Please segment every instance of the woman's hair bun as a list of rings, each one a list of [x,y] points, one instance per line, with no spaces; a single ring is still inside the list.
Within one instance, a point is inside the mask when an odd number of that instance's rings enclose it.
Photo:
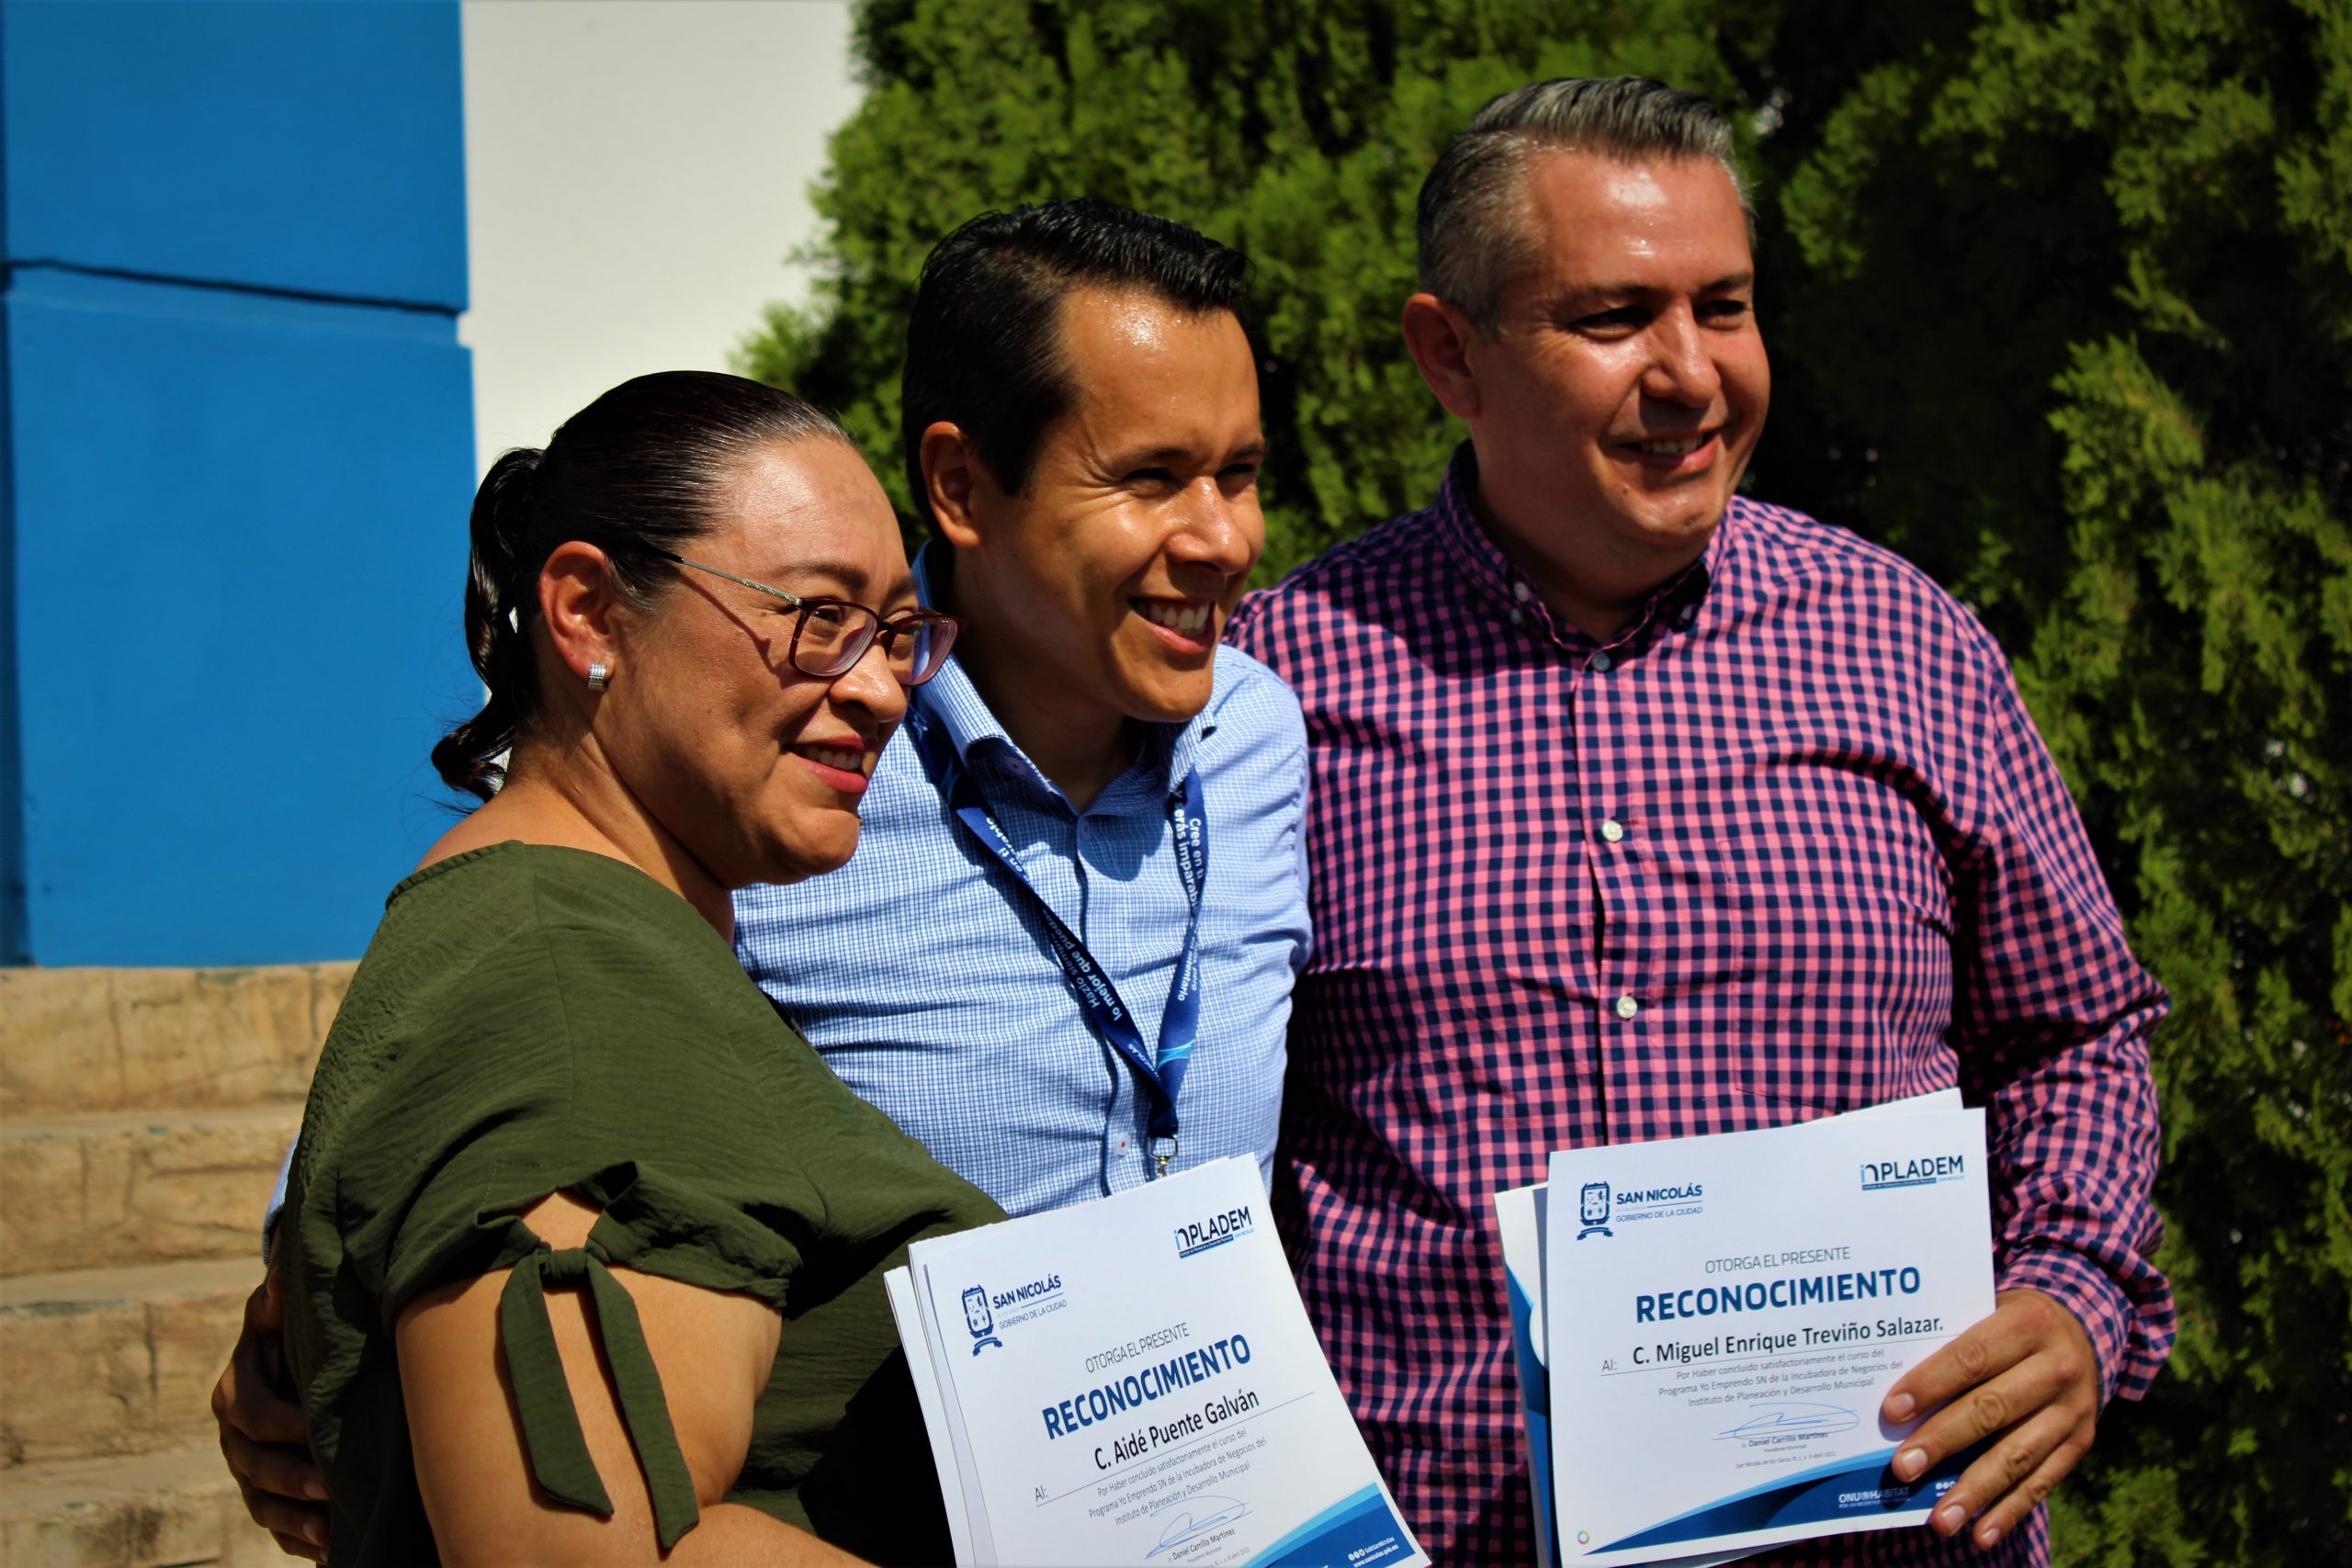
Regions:
[[[536,675],[529,625],[536,613],[537,560],[526,572],[521,563],[529,551],[543,451],[518,447],[500,455],[478,488],[469,523],[469,556],[462,616],[469,662],[488,691],[482,709],[442,739],[431,752],[434,764],[447,786],[488,800],[503,780],[502,755],[511,749],[529,704]]]

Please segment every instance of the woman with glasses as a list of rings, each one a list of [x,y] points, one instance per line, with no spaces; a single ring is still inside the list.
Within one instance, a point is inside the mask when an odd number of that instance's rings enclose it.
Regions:
[[[851,858],[874,761],[954,640],[956,621],[918,606],[891,507],[838,425],[789,395],[730,377],[675,372],[627,382],[565,423],[544,450],[506,453],[476,498],[464,621],[487,702],[434,750],[444,779],[483,798],[394,890],[315,1075],[277,1244],[288,1289],[287,1351],[334,1505],[329,1559],[342,1567],[435,1561],[944,1561],[948,1546],[915,1404],[879,1280],[911,1239],[996,1218],[995,1206],[845,1089],[749,981],[731,955],[731,889],[820,874]]]

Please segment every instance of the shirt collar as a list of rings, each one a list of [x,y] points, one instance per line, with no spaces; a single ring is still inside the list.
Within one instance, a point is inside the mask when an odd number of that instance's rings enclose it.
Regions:
[[[1012,740],[970,681],[953,651],[938,673],[910,694],[911,715],[940,726],[962,762],[973,766],[978,753],[996,752],[1001,765],[1008,764],[1046,790],[1054,787]],[[1216,729],[1213,705],[1183,725],[1147,725],[1143,750],[1135,765],[1102,792],[1092,810],[1114,805],[1141,779],[1151,783],[1155,800],[1180,788],[1201,746]],[[952,579],[953,557],[947,547],[933,540],[920,549],[912,567],[918,602],[935,608]]]
[[[1566,646],[1591,649],[1601,645],[1579,628],[1553,616],[1532,581],[1509,560],[1477,520],[1474,503],[1477,473],[1476,451],[1467,440],[1457,446],[1432,509],[1440,536],[1474,592],[1512,626]],[[1735,496],[1700,558],[1653,592],[1625,628],[1606,646],[1612,649],[1628,647],[1669,629],[1690,630],[1728,558],[1732,536],[1742,526],[1743,502]]]

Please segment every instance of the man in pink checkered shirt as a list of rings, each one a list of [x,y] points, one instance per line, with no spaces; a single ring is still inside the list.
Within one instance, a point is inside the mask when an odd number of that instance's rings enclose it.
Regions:
[[[1297,688],[1309,727],[1312,957],[1295,1002],[1283,1198],[1306,1302],[1375,1452],[1433,1556],[1459,1565],[1532,1562],[1531,1517],[1490,1196],[1541,1179],[1551,1149],[1781,1124],[1955,1084],[1990,1110],[1997,1309],[1904,1379],[1884,1415],[1937,1409],[1894,1461],[1905,1479],[1982,1441],[1930,1528],[1827,1539],[1776,1561],[1887,1564],[2048,1562],[2043,1497],[2087,1448],[2106,1398],[2143,1394],[2173,1337],[2169,1287],[2153,1265],[2156,1111],[2145,1046],[2165,993],[2133,961],[2080,822],[1991,637],[1917,569],[1841,530],[1734,494],[1763,426],[1770,378],[1756,320],[1747,215],[1724,124],[1703,100],[1648,82],[1544,83],[1496,99],[1442,156],[1419,198],[1420,281],[1402,324],[1422,376],[1470,434],[1433,505],[1370,532],[1244,605],[1234,637]]]

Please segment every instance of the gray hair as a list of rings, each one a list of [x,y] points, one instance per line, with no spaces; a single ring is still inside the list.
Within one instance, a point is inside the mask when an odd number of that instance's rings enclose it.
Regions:
[[[1417,241],[1420,288],[1464,313],[1490,340],[1499,333],[1503,290],[1511,278],[1534,260],[1526,190],[1526,171],[1541,154],[1567,151],[1589,152],[1621,162],[1708,157],[1718,163],[1732,181],[1753,235],[1754,211],[1750,194],[1735,161],[1731,127],[1707,98],[1647,79],[1631,76],[1602,79],[1556,79],[1515,89],[1489,101],[1449,143],[1422,185],[1418,201]]]

